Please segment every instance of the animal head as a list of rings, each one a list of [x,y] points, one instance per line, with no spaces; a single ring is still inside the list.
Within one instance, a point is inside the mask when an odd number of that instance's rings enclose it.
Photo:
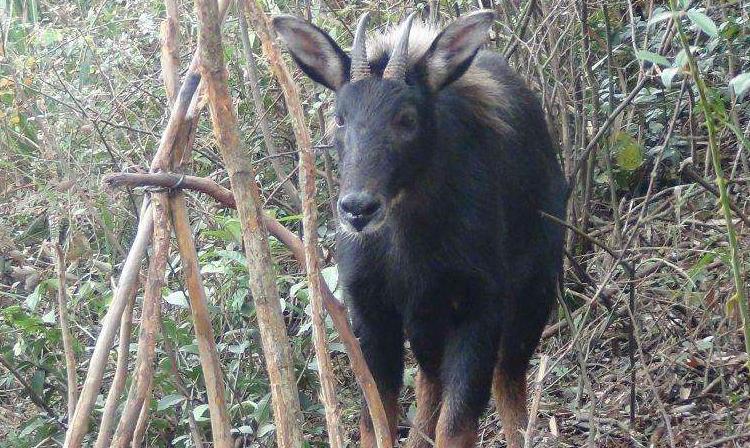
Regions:
[[[338,206],[341,226],[345,232],[364,234],[376,231],[388,218],[389,212],[415,180],[420,169],[430,158],[436,149],[433,139],[435,119],[431,101],[444,89],[462,77],[469,68],[480,47],[486,40],[495,14],[491,11],[483,10],[461,17],[440,32],[416,22],[414,12],[397,28],[368,41],[365,36],[370,14],[366,13],[359,19],[350,56],[325,32],[308,22],[292,16],[276,16],[273,21],[274,28],[286,44],[294,60],[311,79],[336,92],[335,129],[335,145],[339,154],[341,179]]]

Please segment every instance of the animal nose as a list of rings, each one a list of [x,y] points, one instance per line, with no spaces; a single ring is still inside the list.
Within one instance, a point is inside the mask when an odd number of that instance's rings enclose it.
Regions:
[[[361,230],[369,223],[379,210],[382,205],[381,201],[368,193],[360,192],[346,194],[339,201],[339,207],[341,211],[342,219],[344,219],[356,229]]]

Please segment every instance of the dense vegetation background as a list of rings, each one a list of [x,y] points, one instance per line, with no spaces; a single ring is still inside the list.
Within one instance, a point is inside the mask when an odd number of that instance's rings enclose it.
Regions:
[[[416,7],[426,20],[447,20],[483,6],[499,11],[489,47],[504,53],[539,95],[560,148],[560,160],[572,184],[567,251],[564,292],[539,351],[548,357],[542,383],[534,383],[531,395],[540,394],[535,446],[746,446],[750,441],[750,392],[742,317],[750,228],[750,3],[745,1],[575,1],[571,0],[447,1],[266,1],[261,2],[266,12],[305,15],[347,47],[356,18],[366,9],[374,14],[374,24],[394,23]],[[166,11],[161,0],[3,0],[0,13],[0,447],[58,446],[65,435],[68,385],[57,301],[54,246],[59,241],[65,252],[65,288],[77,381],[80,385],[137,224],[137,211],[145,193],[142,189],[112,190],[101,186],[104,174],[148,169],[171,109],[160,66],[160,26]],[[188,202],[224,376],[235,446],[275,446],[269,393],[237,215],[198,193],[188,193]],[[234,4],[223,27],[224,55],[247,158],[252,160],[265,209],[295,233],[301,233],[296,143],[279,84],[271,77],[253,28],[244,31]],[[161,333],[145,444],[149,446],[195,446],[196,440],[211,440],[205,389],[189,307],[181,282],[181,261],[173,249],[163,295]],[[271,247],[304,415],[303,433],[310,446],[327,446],[311,327],[307,281],[288,250],[272,237]],[[319,234],[326,282],[335,289],[334,216],[331,206],[336,194],[336,162],[324,130],[333,97],[295,71],[318,158]],[[351,446],[356,445],[359,394],[335,330],[327,323],[342,413],[340,424]],[[227,176],[206,113],[200,123],[188,172],[228,186]],[[185,69],[197,45],[197,21],[191,1],[179,1],[179,60]],[[482,425],[482,446],[503,446],[497,417],[490,408]],[[96,428],[117,357],[115,346],[91,427]],[[412,402],[414,367],[407,367],[404,403]],[[728,206],[737,237],[731,242],[724,211]],[[133,336],[137,335],[141,298],[135,303]],[[716,183],[717,164],[723,171],[724,186]],[[721,204],[717,197],[721,186],[729,192]],[[137,346],[131,339],[131,368]],[[529,378],[537,378],[538,357]],[[404,416],[415,411],[405,403]]]

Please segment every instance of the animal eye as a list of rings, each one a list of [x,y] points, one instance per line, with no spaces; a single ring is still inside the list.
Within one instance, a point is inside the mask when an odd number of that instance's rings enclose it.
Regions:
[[[345,122],[345,121],[342,115],[336,114],[334,117],[335,126],[340,127],[344,126]]]
[[[398,127],[404,130],[411,130],[415,128],[417,123],[415,114],[411,112],[404,112],[397,115],[394,120],[394,124]]]

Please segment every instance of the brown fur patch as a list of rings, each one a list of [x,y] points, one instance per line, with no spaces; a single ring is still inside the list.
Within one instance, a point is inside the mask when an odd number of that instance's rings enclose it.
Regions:
[[[448,87],[457,91],[473,105],[474,118],[501,133],[509,133],[513,128],[499,116],[498,111],[509,108],[506,98],[504,86],[492,77],[491,73],[481,68],[474,62],[461,77]],[[416,19],[410,32],[409,51],[407,66],[407,78],[409,73],[413,73],[415,65],[428,50],[439,33],[440,29],[426,25]],[[400,34],[401,25],[388,28],[385,32],[370,37],[367,42],[368,60],[372,63],[376,62],[386,56],[390,56]]]
[[[493,384],[493,394],[496,404],[497,409],[500,415],[508,448],[521,448],[524,443],[524,438],[521,431],[526,429],[527,416],[526,401],[527,386],[525,376],[522,376],[520,381],[509,378],[504,374],[500,368],[496,368],[494,373]]]
[[[388,420],[390,435],[391,435],[390,446],[394,446],[397,434],[397,426],[399,415],[398,395],[389,394],[389,395],[381,397],[383,402],[384,409]],[[377,448],[376,439],[370,414],[366,405],[363,401],[363,407],[360,422],[360,444],[361,448]]]
[[[436,448],[472,448],[476,446],[478,421],[460,421],[450,401],[445,401],[442,406],[436,429]]]
[[[435,431],[440,412],[440,407],[442,390],[442,386],[437,379],[433,381],[425,375],[420,368],[416,378],[416,415],[409,436],[406,446],[408,448],[432,448],[435,437]]]

